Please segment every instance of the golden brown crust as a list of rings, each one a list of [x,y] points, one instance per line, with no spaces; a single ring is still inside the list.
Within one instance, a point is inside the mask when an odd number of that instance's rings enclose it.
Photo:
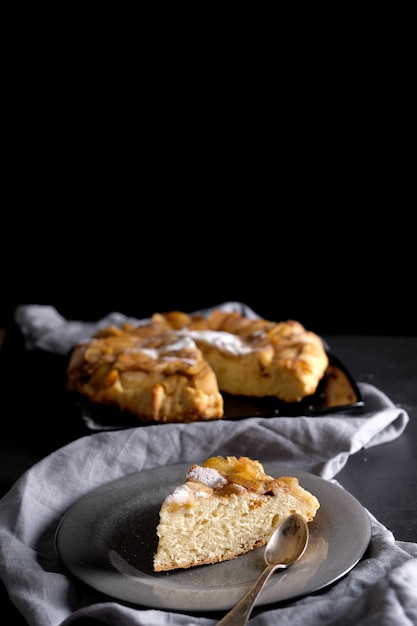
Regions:
[[[189,422],[200,420],[219,419],[223,414],[223,401],[213,372],[194,343],[182,340],[174,333],[161,332],[157,328],[149,327],[132,331],[111,327],[101,331],[90,341],[78,344],[71,355],[67,372],[67,385],[69,390],[78,392],[92,401],[104,405],[116,406],[122,411],[127,411],[142,421],[169,422]]]
[[[113,326],[101,330],[89,341],[82,342],[73,349],[68,368],[68,389],[76,391],[94,403],[112,405],[129,412],[142,421],[171,422],[189,422],[198,420],[217,419],[223,417],[223,393],[262,397],[270,396],[286,402],[297,402],[314,393],[328,366],[328,358],[319,337],[294,320],[277,323],[262,319],[250,319],[235,313],[227,313],[217,308],[207,317],[176,311],[154,314],[149,322],[142,325],[123,324],[121,328]]]
[[[274,478],[264,472],[264,467],[258,460],[254,460],[246,456],[237,457],[233,456],[216,456],[208,459],[202,463],[202,467],[214,469],[226,480],[226,483],[214,487],[212,492],[218,495],[227,494],[231,492],[230,486],[237,486],[237,491],[240,492],[240,488],[245,488],[248,492],[252,492],[262,496],[267,495],[272,496],[281,490],[289,492],[311,507],[310,511],[305,513],[306,521],[312,521],[318,507],[318,502],[314,495],[299,487],[299,483],[297,478],[289,476],[282,476],[278,478]],[[190,468],[191,476],[193,468],[199,466],[193,466]],[[190,480],[189,475],[185,480]]]
[[[153,316],[155,323],[166,323],[169,328],[177,330],[188,330],[216,374],[220,391],[232,394],[262,397],[272,396],[286,402],[297,402],[314,393],[328,366],[328,357],[321,340],[317,334],[306,330],[302,324],[294,320],[289,320],[277,323],[263,319],[250,319],[235,312],[229,313],[216,308],[206,319],[200,316],[189,316],[176,312]],[[226,340],[225,337],[234,337],[235,341]],[[216,333],[220,339],[216,341]]]

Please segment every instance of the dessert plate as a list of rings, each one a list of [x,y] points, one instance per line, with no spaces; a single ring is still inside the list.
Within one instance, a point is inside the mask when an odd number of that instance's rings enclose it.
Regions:
[[[241,419],[249,417],[267,417],[288,416],[292,417],[304,415],[311,416],[328,414],[363,406],[364,404],[360,391],[351,374],[339,359],[328,351],[329,364],[325,374],[315,394],[307,397],[300,402],[288,403],[271,397],[265,398],[259,398],[243,396],[235,396],[223,393],[224,405],[224,419]],[[113,430],[147,425],[128,413],[122,413],[116,408],[95,404],[75,394],[74,399],[88,428],[93,431],[108,430]],[[150,421],[148,425],[156,423]]]
[[[182,483],[190,464],[183,464],[167,466],[132,474],[95,489],[73,505],[62,518],[55,533],[56,552],[67,570],[78,579],[109,597],[129,605],[150,607],[167,610],[192,612],[228,610],[241,598],[255,581],[264,567],[263,547],[229,561],[168,572],[153,572],[152,562],[157,543],[156,529],[161,501],[176,486]],[[298,477],[300,484],[319,498],[321,506],[315,518],[309,525],[311,538],[303,557],[290,568],[274,574],[268,582],[258,601],[258,605],[287,601],[312,593],[333,583],[348,573],[364,555],[371,538],[371,523],[366,511],[354,497],[336,484],[314,475],[273,463],[264,463],[265,471],[272,476],[291,475]]]

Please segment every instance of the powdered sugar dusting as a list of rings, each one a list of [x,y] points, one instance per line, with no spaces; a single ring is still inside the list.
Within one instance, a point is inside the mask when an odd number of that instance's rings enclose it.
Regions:
[[[189,469],[186,479],[202,483],[211,488],[219,488],[225,485],[227,481],[216,469],[212,468],[208,468],[197,465]]]
[[[186,484],[178,486],[173,492],[167,496],[165,500],[165,504],[170,505],[182,506],[194,502],[196,498],[209,498],[211,494],[207,491],[203,490],[193,490],[189,488]]]
[[[179,333],[180,336],[188,336],[195,340],[198,344],[199,341],[203,343],[212,345],[221,351],[229,353],[237,356],[250,353],[254,351],[254,348],[248,343],[243,340],[240,336],[224,331],[200,330],[194,330],[182,329]]]
[[[182,504],[188,502],[192,499],[192,493],[190,489],[185,485],[181,485],[176,487],[172,493],[167,496],[165,500],[166,504]]]
[[[142,347],[142,346],[126,349],[126,353],[141,353],[154,360],[158,360],[159,359],[167,361],[173,361],[179,358],[172,353],[179,353],[185,351],[190,353],[187,358],[181,357],[183,361],[185,361],[191,365],[195,363],[196,359],[194,355],[197,346],[191,337],[184,336],[182,337],[176,337],[176,341],[169,343],[165,343],[158,347],[152,348]]]

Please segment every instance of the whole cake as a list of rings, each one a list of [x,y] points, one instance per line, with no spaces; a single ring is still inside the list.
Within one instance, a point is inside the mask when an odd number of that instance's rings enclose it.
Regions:
[[[178,486],[164,500],[160,509],[160,518],[156,531],[158,538],[157,550],[153,558],[154,571],[167,571],[229,560],[266,544],[274,529],[291,513],[300,513],[308,523],[313,520],[320,505],[318,499],[300,485],[297,478],[289,476],[274,478],[266,474],[261,463],[248,457],[216,456],[208,459],[200,465],[195,463],[186,474],[184,484]]]
[[[223,393],[246,396],[273,397],[286,402],[298,402],[315,392],[328,366],[328,357],[319,336],[292,320],[277,323],[261,319],[253,319],[216,309],[207,317],[175,311],[162,314],[156,312],[149,321],[141,325],[124,324],[121,328],[111,327],[100,331],[92,338],[76,345],[71,355],[67,371],[67,387],[95,403],[116,406],[122,411],[127,411],[142,421],[169,422],[185,422],[221,418],[223,414]]]

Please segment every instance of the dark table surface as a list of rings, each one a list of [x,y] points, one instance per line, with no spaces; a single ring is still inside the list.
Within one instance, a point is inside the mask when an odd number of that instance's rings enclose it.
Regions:
[[[335,478],[384,525],[393,532],[396,540],[417,542],[417,499],[414,494],[417,481],[417,337],[393,336],[345,336],[323,336],[336,355],[348,369],[356,381],[370,383],[384,392],[395,404],[408,412],[410,420],[404,433],[395,441],[360,451],[350,458],[347,464]],[[0,496],[4,495],[15,481],[35,463],[62,446],[89,432],[72,405],[67,402],[64,387],[65,370],[63,357],[42,353],[29,353],[24,348],[22,338],[16,328],[0,333],[0,379],[2,383],[1,405],[2,409],[2,434],[0,440]],[[11,615],[8,622],[18,626],[26,624],[20,614],[12,607],[3,583],[0,590],[1,607],[10,607]]]

